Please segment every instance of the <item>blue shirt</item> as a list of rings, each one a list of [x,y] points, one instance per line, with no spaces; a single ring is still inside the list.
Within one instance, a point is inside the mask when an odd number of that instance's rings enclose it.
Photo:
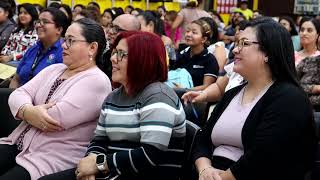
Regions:
[[[62,57],[63,48],[61,47],[62,43],[60,39],[55,42],[53,46],[49,48],[44,52],[43,51],[44,48],[41,42],[39,41],[33,46],[29,48],[23,57],[17,69],[17,74],[19,75],[20,81],[20,85],[24,85],[27,82],[32,78],[38,74],[41,70],[50,65],[63,62]],[[32,71],[32,67],[35,62],[33,73]],[[38,60],[38,63],[35,63],[36,60]]]

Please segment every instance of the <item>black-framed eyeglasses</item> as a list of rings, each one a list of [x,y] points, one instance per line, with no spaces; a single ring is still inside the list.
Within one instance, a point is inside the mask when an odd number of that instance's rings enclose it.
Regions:
[[[118,50],[114,49],[111,54],[111,57],[115,55],[116,53],[116,56],[117,64],[118,62],[123,60],[123,58],[128,56],[128,53],[122,50]]]
[[[240,52],[243,48],[244,47],[250,46],[254,44],[259,44],[259,42],[253,41],[251,41],[247,39],[240,39],[240,40],[235,42],[235,47],[238,47],[238,49]]]
[[[39,19],[34,21],[34,25],[39,24],[42,26],[46,25],[47,24],[55,24],[55,23],[47,19]]]
[[[111,24],[108,32],[109,34],[114,35],[120,32],[127,31],[123,29],[117,25],[115,25]]]
[[[65,44],[67,47],[68,48],[69,48],[76,42],[88,42],[86,40],[74,39],[73,39],[69,37],[64,37],[63,39]]]

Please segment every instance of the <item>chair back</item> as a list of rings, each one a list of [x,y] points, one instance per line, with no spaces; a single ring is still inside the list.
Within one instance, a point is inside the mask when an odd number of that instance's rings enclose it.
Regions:
[[[6,137],[19,125],[21,121],[15,120],[15,119],[10,110],[10,108],[8,104],[8,100],[10,95],[13,91],[15,89],[4,88],[0,88],[0,123],[0,138],[2,137]]]
[[[182,169],[182,173],[180,179],[181,180],[190,180],[194,179],[195,175],[193,173],[195,172],[195,168],[192,159],[192,153],[194,146],[196,136],[200,129],[201,128],[197,125],[188,120],[186,120],[186,138],[184,150],[185,155],[184,162]]]

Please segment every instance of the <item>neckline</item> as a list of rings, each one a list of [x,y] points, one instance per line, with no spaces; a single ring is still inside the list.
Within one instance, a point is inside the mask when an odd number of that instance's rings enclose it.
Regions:
[[[261,90],[260,91],[255,97],[251,99],[251,101],[245,104],[241,103],[243,102],[243,98],[247,84],[243,87],[240,93],[241,93],[239,99],[239,106],[242,107],[247,107],[251,105],[256,103],[260,98],[261,96],[262,98],[263,94],[265,94],[268,89],[274,84],[274,81],[272,81],[269,83]]]

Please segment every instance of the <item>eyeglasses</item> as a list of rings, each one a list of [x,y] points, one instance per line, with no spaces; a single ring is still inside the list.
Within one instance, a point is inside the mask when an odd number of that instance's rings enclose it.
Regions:
[[[55,24],[55,23],[50,21],[46,19],[39,19],[35,21],[34,20],[34,25],[38,24],[38,23],[42,26],[46,25],[47,24]]]
[[[64,42],[68,49],[69,48],[73,45],[74,42],[88,42],[86,40],[82,40],[72,39],[70,37],[66,37],[62,39],[64,40]]]
[[[111,57],[115,55],[116,53],[116,56],[117,62],[116,62],[117,64],[120,60],[121,62],[123,58],[128,56],[128,53],[122,50],[115,50],[117,49],[113,50],[112,54],[111,52]]]
[[[247,40],[248,39],[240,39],[239,41],[235,42],[235,47],[238,47],[239,53],[243,48],[244,47],[250,46],[254,44],[259,44],[259,42]]]
[[[115,25],[111,24],[110,27],[109,31],[108,32],[109,34],[114,35],[120,32],[125,31],[127,31],[123,29],[117,25]]]

